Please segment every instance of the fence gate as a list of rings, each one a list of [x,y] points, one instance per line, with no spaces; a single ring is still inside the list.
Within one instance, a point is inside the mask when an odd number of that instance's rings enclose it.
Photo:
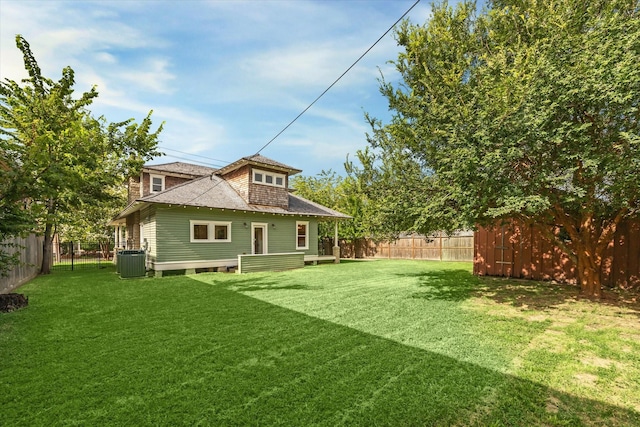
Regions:
[[[52,257],[52,270],[72,270],[84,268],[104,268],[113,258],[113,253],[110,247],[110,242],[102,242],[60,241],[53,244]]]

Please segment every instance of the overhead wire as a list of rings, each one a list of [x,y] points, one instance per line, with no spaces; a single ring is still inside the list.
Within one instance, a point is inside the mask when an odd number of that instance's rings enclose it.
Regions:
[[[279,132],[255,153],[259,154],[281,135],[303,115],[336,84],[365,56],[411,11],[421,0],[416,0],[414,4],[399,18],[394,23],[352,64],[332,83],[318,96],[300,113],[292,120]]]
[[[221,167],[225,165],[218,165],[211,163],[182,157],[171,154],[165,154],[164,157],[188,161],[188,162],[197,163],[204,166],[210,167],[216,169]]]
[[[167,150],[178,153],[190,156],[203,158],[206,159],[221,163],[221,164],[226,165],[232,163],[232,162],[224,160],[214,158],[201,155],[197,154],[190,153],[170,148],[161,146],[158,147],[163,150]]]
[[[265,149],[292,125],[316,103],[321,98],[347,74],[353,67],[377,45],[399,22],[406,17],[409,13],[421,0],[416,0],[411,7],[386,30],[372,45],[331,84],[317,97],[300,113],[269,141],[256,152],[256,154],[260,154]],[[221,178],[221,180],[209,188],[201,194],[181,204],[181,205],[185,206],[197,199],[204,196],[215,188],[224,181]],[[213,174],[211,174],[210,179],[213,180]]]

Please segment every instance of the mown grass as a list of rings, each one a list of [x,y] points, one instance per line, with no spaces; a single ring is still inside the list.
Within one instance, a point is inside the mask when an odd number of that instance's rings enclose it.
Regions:
[[[571,425],[640,425],[640,309],[635,303],[598,304],[574,299],[574,288],[478,278],[470,274],[470,264],[393,261],[377,261],[315,266],[288,272],[239,275],[215,273],[157,279],[118,279],[112,270],[62,272],[39,278],[19,290],[30,297],[29,308],[0,316],[0,424],[13,425]]]

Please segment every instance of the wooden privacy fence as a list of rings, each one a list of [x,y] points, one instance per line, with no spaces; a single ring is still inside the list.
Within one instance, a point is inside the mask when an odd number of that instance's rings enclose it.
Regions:
[[[25,283],[38,275],[42,263],[43,251],[43,237],[32,234],[25,238],[15,238],[2,243],[19,245],[14,247],[4,247],[1,249],[12,253],[16,251],[20,253],[20,264],[10,271],[6,277],[0,277],[0,293],[7,293]]]
[[[479,228],[475,235],[475,247],[474,274],[480,275],[512,277],[539,280],[556,280],[560,282],[576,283],[575,266],[566,254],[533,227],[513,222],[508,225],[489,228]],[[601,279],[604,286],[621,286],[625,287],[640,286],[640,222],[627,221],[620,224],[605,253],[601,271]]]
[[[377,242],[372,239],[361,239],[349,240],[341,239],[339,243],[341,249],[340,253],[342,258],[404,259],[454,261],[473,261],[474,250],[473,239],[473,232],[462,232],[456,235],[448,236],[442,233],[428,237],[417,235],[403,235],[398,240],[390,242]],[[333,244],[331,240],[324,240],[323,245],[324,253],[331,253],[331,248]]]

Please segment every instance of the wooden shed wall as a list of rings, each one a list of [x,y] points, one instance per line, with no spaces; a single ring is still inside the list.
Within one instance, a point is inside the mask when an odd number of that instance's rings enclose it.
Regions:
[[[576,283],[575,266],[568,256],[554,244],[545,238],[533,227],[515,223],[489,228],[480,228],[474,234],[474,275],[500,276],[541,280],[554,280],[570,283]],[[601,273],[603,286],[640,286],[640,222],[628,222],[621,223],[606,251]]]

